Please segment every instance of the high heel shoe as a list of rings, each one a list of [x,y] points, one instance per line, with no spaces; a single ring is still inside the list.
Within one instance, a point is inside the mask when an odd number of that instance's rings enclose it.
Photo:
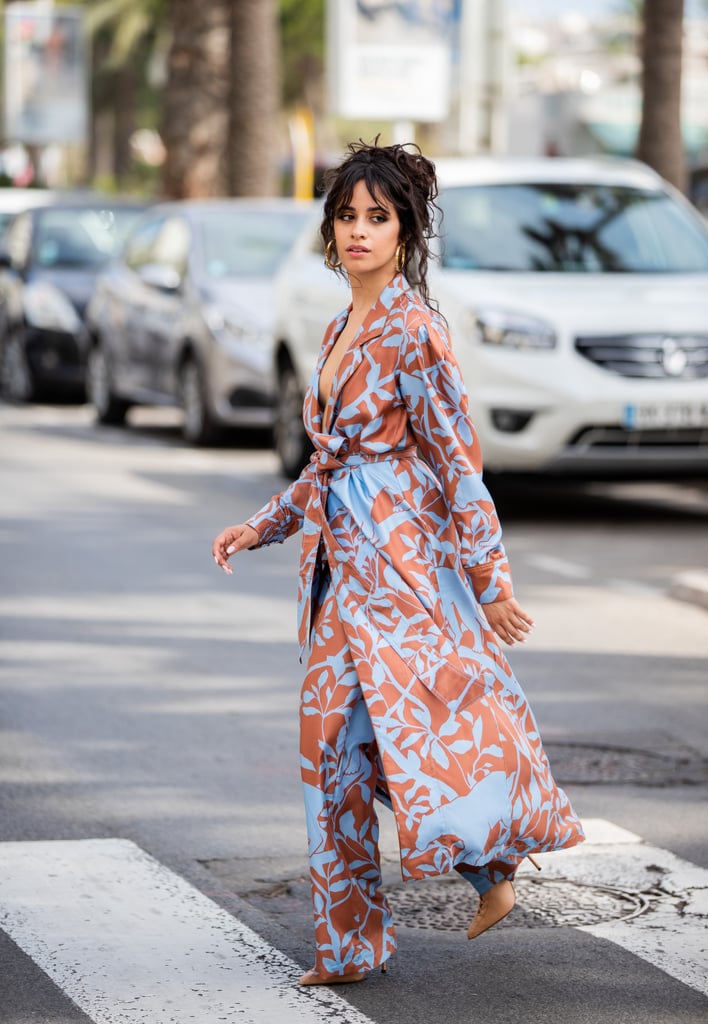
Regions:
[[[467,939],[473,939],[477,937],[507,916],[513,908],[515,903],[515,893],[511,881],[507,879],[498,883],[481,896],[477,912],[470,925],[467,932]]]
[[[354,983],[363,981],[366,976],[366,972],[360,972],[341,975],[319,975],[315,968],[308,971],[299,979],[298,984],[302,986],[328,985]]]
[[[356,983],[364,980],[369,972],[365,971],[341,975],[321,975],[313,968],[305,973],[299,980],[298,984],[302,986],[325,985]],[[387,973],[387,962],[381,963],[381,974]]]
[[[542,867],[533,856],[527,854],[527,858],[529,861],[537,871],[541,871]]]

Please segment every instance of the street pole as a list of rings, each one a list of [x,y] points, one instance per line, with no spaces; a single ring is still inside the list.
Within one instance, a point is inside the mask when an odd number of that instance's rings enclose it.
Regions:
[[[461,153],[470,155],[484,152],[499,153],[506,151],[507,129],[506,108],[510,63],[510,36],[507,0],[463,0],[461,24],[459,122],[458,148]]]
[[[495,155],[506,153],[508,145],[507,124],[507,112],[511,59],[511,34],[510,30],[508,0],[488,0],[487,9],[488,16],[487,27],[488,78],[487,89],[488,117],[488,147],[490,152]]]

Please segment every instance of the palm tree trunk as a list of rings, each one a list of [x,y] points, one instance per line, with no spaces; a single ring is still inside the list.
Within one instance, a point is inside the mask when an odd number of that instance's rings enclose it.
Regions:
[[[637,156],[673,184],[682,189],[686,183],[685,157],[681,129],[681,88],[684,0],[644,0],[642,48],[642,83],[643,95],[642,116]]]
[[[275,0],[229,0],[231,27],[231,70],[229,152],[229,182],[231,194],[247,196],[271,195],[275,193],[277,176],[276,161],[277,117],[279,104],[278,17]]]
[[[138,83],[136,69],[129,63],[117,69],[113,77],[116,90],[114,104],[114,177],[119,188],[125,187],[132,167],[131,136],[136,126],[136,111]]]
[[[183,198],[225,195],[228,191],[227,161],[230,43],[228,0],[169,0],[169,17],[172,34],[163,111],[163,138],[166,148],[163,182],[164,193],[171,198]]]

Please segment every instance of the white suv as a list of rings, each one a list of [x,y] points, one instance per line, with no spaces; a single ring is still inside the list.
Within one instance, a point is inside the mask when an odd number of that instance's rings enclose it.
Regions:
[[[708,469],[708,228],[693,206],[642,164],[610,158],[583,159],[436,161],[441,185],[441,259],[429,274],[430,290],[449,322],[453,346],[470,394],[472,415],[481,441],[486,466],[490,471],[636,476],[703,473]],[[326,323],[348,302],[345,284],[324,266],[317,222],[302,235],[277,280],[276,372],[279,380],[276,443],[285,474],[296,474],[310,453],[301,418],[302,393],[313,372]]]

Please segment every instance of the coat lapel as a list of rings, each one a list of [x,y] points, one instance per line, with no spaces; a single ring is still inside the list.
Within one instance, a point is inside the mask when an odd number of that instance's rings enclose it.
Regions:
[[[351,304],[337,316],[330,326],[325,336],[318,359],[316,371],[318,378],[324,364],[336,341],[345,325],[351,310]]]
[[[342,389],[362,360],[362,346],[383,334],[391,310],[396,300],[405,291],[410,289],[408,283],[402,274],[397,274],[384,289],[366,317],[361,327],[340,362],[332,384],[332,401],[331,412],[327,427],[330,431],[337,414]],[[349,311],[348,309],[336,321],[337,326],[323,348],[323,353],[318,364],[317,379],[336,337],[339,335]]]
[[[308,433],[320,435],[323,433],[323,420],[325,411],[320,408],[319,397],[319,378],[325,362],[346,322],[350,311],[350,306],[340,313],[330,325],[325,335],[313,375],[306,391],[303,410],[305,423]]]

